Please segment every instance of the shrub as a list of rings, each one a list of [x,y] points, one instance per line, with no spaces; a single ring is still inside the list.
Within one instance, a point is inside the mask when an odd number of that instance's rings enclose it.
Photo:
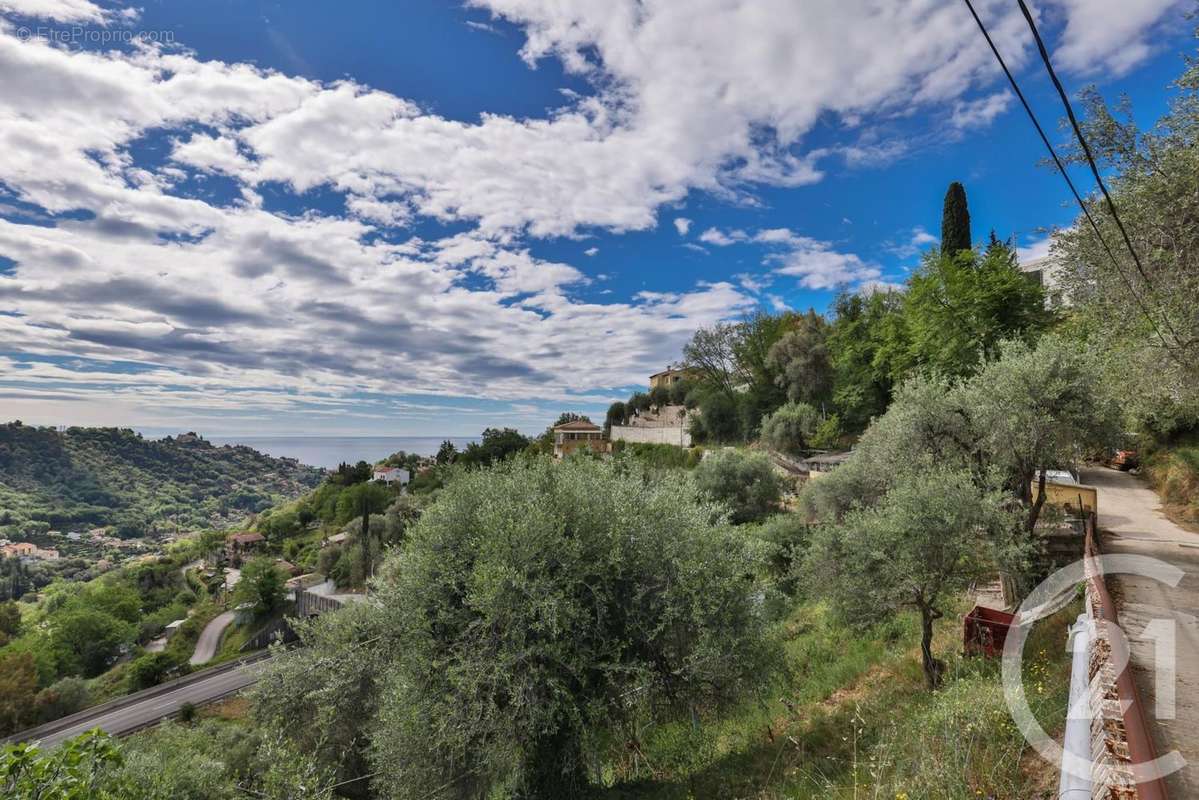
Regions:
[[[177,662],[167,652],[145,653],[131,663],[127,674],[131,692],[152,687],[162,682],[169,671],[177,666]]]
[[[794,595],[798,585],[795,568],[802,560],[809,538],[810,527],[799,514],[786,513],[772,516],[753,533],[771,546],[767,562],[767,571],[770,577],[774,579],[779,589],[789,595]]]
[[[35,703],[39,723],[48,722],[75,713],[88,707],[91,699],[87,681],[77,677],[66,677],[43,689],[36,696]]]
[[[822,422],[816,409],[805,403],[788,402],[762,421],[761,438],[770,447],[781,452],[796,455],[800,454],[814,446],[812,442]]]
[[[761,520],[776,510],[780,501],[782,486],[768,457],[764,454],[729,449],[710,453],[695,470],[697,487],[701,495],[730,509],[732,522],[741,523]]]
[[[723,392],[713,391],[703,395],[699,401],[700,415],[692,417],[691,432],[694,440],[701,443],[707,442],[718,443],[733,442],[738,439],[741,429],[741,420],[737,402],[731,397]]]

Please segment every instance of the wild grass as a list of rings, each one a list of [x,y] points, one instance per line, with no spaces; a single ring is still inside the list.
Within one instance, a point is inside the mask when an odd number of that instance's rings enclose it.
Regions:
[[[1190,523],[1199,522],[1199,444],[1181,442],[1173,446],[1160,448],[1151,452],[1145,460],[1145,473],[1161,497],[1168,511],[1177,518]]]
[[[938,632],[937,648],[949,666],[941,689],[926,691],[916,649],[918,622],[908,614],[862,631],[839,626],[820,604],[800,606],[784,624],[788,673],[768,702],[747,705],[725,718],[676,723],[646,731],[622,759],[605,767],[606,798],[734,798],[851,800],[962,798],[1017,799],[1049,797],[1053,770],[1031,754],[1011,719],[1004,701],[997,661],[961,657],[961,628],[949,614]],[[1076,604],[1040,624],[1027,641],[1025,687],[1034,713],[1052,735],[1064,725],[1069,676],[1069,654],[1065,652],[1065,631],[1080,610]]]

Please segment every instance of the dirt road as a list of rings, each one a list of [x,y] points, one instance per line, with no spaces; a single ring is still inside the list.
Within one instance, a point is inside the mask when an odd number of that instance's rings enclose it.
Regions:
[[[1141,480],[1126,473],[1100,468],[1082,471],[1081,482],[1099,488],[1098,519],[1104,553],[1153,556],[1186,572],[1178,586],[1172,588],[1150,578],[1130,575],[1113,576],[1122,628],[1128,640],[1135,678],[1150,720],[1159,756],[1177,749],[1189,763],[1183,770],[1166,778],[1171,800],[1199,797],[1199,535],[1181,528],[1164,516],[1158,496]],[[1156,639],[1146,635],[1146,627],[1156,619],[1158,628],[1174,623],[1176,678],[1173,687],[1163,686],[1159,705],[1155,665]],[[1171,688],[1174,695],[1174,718],[1164,718],[1162,706],[1168,705]]]

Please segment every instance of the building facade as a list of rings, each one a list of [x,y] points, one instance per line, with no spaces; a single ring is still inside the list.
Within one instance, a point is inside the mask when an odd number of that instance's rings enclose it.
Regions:
[[[583,420],[577,420],[557,426],[553,429],[554,443],[554,457],[560,459],[572,453],[585,448],[595,452],[606,452],[608,448],[601,428],[593,423]]]

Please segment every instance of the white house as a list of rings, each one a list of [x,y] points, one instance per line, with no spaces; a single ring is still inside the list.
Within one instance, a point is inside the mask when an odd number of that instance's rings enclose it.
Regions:
[[[373,480],[391,484],[398,484],[403,487],[408,484],[410,480],[410,473],[406,469],[395,467],[389,468],[379,468],[374,471],[373,476]]]

